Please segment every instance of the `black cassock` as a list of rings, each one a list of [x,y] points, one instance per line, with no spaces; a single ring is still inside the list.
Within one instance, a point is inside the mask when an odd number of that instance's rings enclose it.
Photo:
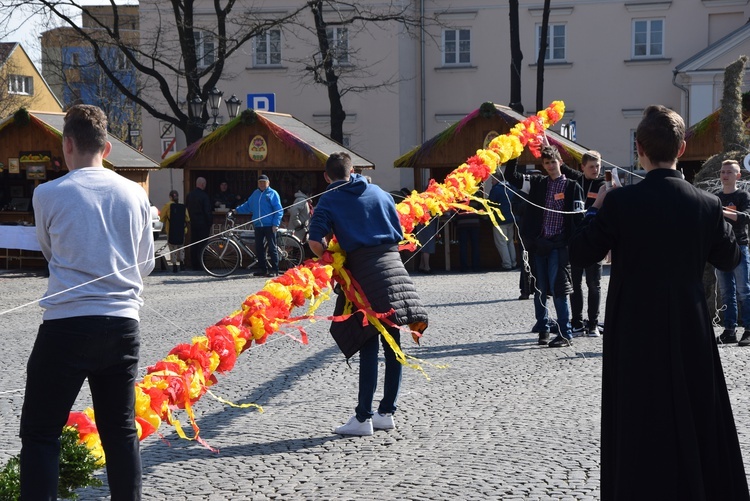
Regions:
[[[586,218],[569,242],[570,262],[585,267],[603,259],[611,248],[612,267],[607,299],[603,343],[603,369],[601,421],[601,499],[605,501],[639,499],[724,501],[750,498],[730,402],[704,294],[703,273],[706,261],[721,270],[732,270],[739,261],[739,250],[729,224],[724,221],[719,198],[694,188],[674,169],[655,169],[637,184],[609,192],[598,215]]]

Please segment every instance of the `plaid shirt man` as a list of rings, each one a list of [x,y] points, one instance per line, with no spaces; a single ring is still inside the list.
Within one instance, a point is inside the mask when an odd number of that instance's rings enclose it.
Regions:
[[[547,189],[545,201],[545,208],[552,210],[544,210],[542,224],[542,237],[546,238],[550,238],[563,233],[564,217],[563,210],[565,201],[564,194],[567,183],[566,175],[560,175],[556,180],[548,179]]]

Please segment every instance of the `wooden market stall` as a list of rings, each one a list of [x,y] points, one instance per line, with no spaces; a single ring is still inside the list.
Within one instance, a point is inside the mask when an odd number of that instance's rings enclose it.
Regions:
[[[326,160],[331,153],[345,151],[351,156],[355,170],[374,169],[372,163],[344,147],[290,115],[248,109],[232,120],[183,150],[165,159],[161,164],[162,168],[184,168],[184,194],[194,190],[196,179],[201,176],[207,180],[207,192],[213,199],[221,182],[226,181],[231,192],[244,202],[257,187],[257,179],[262,173],[269,177],[271,187],[279,192],[283,206],[288,207],[294,200],[294,193],[298,190],[312,196],[324,192],[328,185],[323,176]],[[223,210],[214,212],[214,224],[223,224],[225,214]]]
[[[449,173],[463,163],[479,149],[486,147],[494,137],[508,133],[513,126],[526,118],[508,107],[487,102],[442,132],[413,149],[394,161],[394,167],[412,167],[414,171],[414,186],[417,191],[425,190],[429,178],[442,182]],[[443,229],[431,266],[436,269],[459,269],[458,246],[453,223],[444,224]],[[546,135],[550,144],[558,148],[565,164],[574,169],[580,169],[582,154],[589,150],[551,130],[547,130]],[[499,269],[500,259],[493,242],[491,223],[486,217],[481,220],[480,237],[480,261],[484,269]],[[533,156],[526,148],[518,160],[520,166],[528,166],[541,165],[541,160]]]
[[[63,176],[68,172],[62,149],[62,131],[64,124],[64,113],[54,113],[21,110],[0,123],[0,264],[6,268],[14,265],[23,266],[24,260],[38,264],[44,264],[36,240],[31,202],[34,189],[40,184]],[[104,163],[105,167],[112,168],[119,174],[139,184],[148,192],[148,173],[159,168],[158,164],[113,136],[109,135],[109,140],[112,144],[111,153]]]

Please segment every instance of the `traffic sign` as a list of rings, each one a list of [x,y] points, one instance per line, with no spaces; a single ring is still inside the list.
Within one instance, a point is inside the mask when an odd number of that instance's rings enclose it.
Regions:
[[[248,107],[258,111],[267,111],[274,112],[276,111],[275,100],[275,93],[255,93],[251,94],[247,94],[247,101]]]

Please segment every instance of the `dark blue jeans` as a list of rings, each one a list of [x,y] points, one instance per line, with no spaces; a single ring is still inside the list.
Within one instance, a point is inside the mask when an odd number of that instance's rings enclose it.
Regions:
[[[402,364],[397,360],[394,352],[381,335],[371,337],[360,349],[360,364],[358,404],[355,410],[357,418],[361,423],[373,416],[372,403],[378,382],[378,340],[381,339],[383,347],[385,361],[384,394],[377,411],[382,414],[395,412],[402,376]],[[387,329],[400,347],[400,331],[395,328]]]
[[[278,272],[278,253],[276,235],[271,226],[255,226],[255,246],[256,256],[258,260],[260,269],[273,272]],[[266,255],[265,248],[266,240],[271,260],[270,267],[266,260]]]
[[[20,435],[22,442],[20,471],[22,500],[57,500],[60,435],[85,378],[89,380],[97,426],[105,454],[108,481],[112,500],[141,500],[141,465],[134,410],[135,396],[134,386],[137,375],[139,348],[139,324],[137,320],[119,317],[90,316],[43,321],[27,365],[27,383],[21,417]]]
[[[560,249],[553,249],[547,257],[534,254],[536,279],[536,289],[534,293],[534,302],[537,325],[543,326],[552,324],[547,308],[547,294],[552,295],[559,326],[559,331],[562,336],[568,339],[572,338],[567,295],[558,294],[555,289],[558,273],[562,272],[559,265],[559,257]]]

